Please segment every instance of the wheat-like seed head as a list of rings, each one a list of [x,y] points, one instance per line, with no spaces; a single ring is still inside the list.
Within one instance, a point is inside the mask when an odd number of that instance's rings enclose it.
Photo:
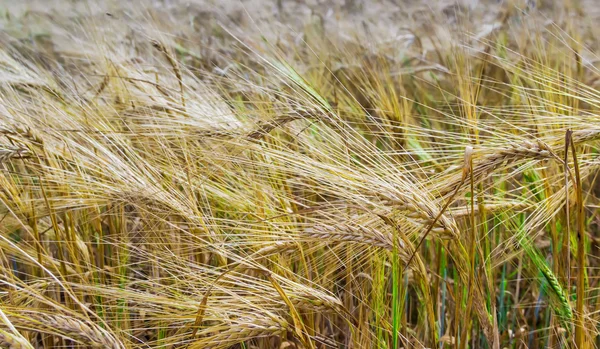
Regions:
[[[411,201],[394,199],[383,200],[382,204],[390,206],[399,211],[407,218],[420,225],[425,229],[432,224],[439,211],[433,208],[433,205],[428,205],[424,202],[415,198],[411,203]],[[430,231],[441,238],[456,238],[460,235],[455,221],[445,213],[443,213]]]
[[[0,329],[0,347],[8,349],[33,349],[33,347],[26,339],[21,336],[17,336],[6,331]]]
[[[261,248],[255,252],[253,256],[260,257],[269,255],[275,253],[281,253],[287,250],[292,249],[297,246],[297,242],[289,241],[276,241],[271,244]]]
[[[192,349],[209,348],[213,349],[220,348],[227,348],[235,344],[255,338],[266,337],[280,335],[289,330],[289,324],[282,318],[275,317],[273,318],[250,318],[236,319],[232,323],[208,328],[199,332],[198,335],[204,338],[190,344],[188,348]]]
[[[31,316],[42,323],[46,326],[62,333],[66,336],[71,338],[77,341],[91,346],[95,348],[102,348],[119,349],[123,348],[122,344],[108,332],[100,328],[94,324],[87,323],[81,320],[72,317],[60,315],[44,314],[39,313]]]
[[[29,141],[34,144],[41,145],[44,143],[40,135],[36,132],[30,127],[26,125],[5,125],[0,127],[0,134],[9,136],[18,137]]]
[[[306,229],[304,232],[309,237],[325,242],[329,241],[346,242],[353,242],[386,249],[391,250],[394,245],[392,236],[387,233],[382,232],[376,229],[359,225],[339,224],[327,226],[318,224],[311,228]],[[404,243],[400,241],[398,243],[401,250],[404,246]]]
[[[592,141],[597,140],[600,138],[600,129],[588,129],[584,130],[577,130],[573,132],[572,136],[575,143],[583,143]]]
[[[5,147],[0,147],[0,163],[6,162],[12,159],[22,159],[30,156],[32,154],[31,153],[28,149],[24,148],[3,146]]]
[[[493,153],[485,155],[476,161],[473,165],[473,180],[478,183],[494,170],[503,164],[508,164],[524,160],[545,160],[557,157],[554,150],[544,142],[540,140],[533,142],[527,140],[520,143],[511,144],[509,147],[495,151]],[[455,175],[449,183],[445,184],[440,191],[442,196],[446,196],[453,192],[457,186],[461,183],[461,176]],[[463,187],[467,186],[469,181],[464,181]]]

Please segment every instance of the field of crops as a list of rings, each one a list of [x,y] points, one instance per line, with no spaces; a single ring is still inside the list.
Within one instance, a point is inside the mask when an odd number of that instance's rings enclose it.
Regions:
[[[0,1],[0,348],[233,348],[246,349],[571,348],[584,349],[600,347],[600,60],[600,7],[595,0],[428,0],[197,0],[83,1],[69,0]]]

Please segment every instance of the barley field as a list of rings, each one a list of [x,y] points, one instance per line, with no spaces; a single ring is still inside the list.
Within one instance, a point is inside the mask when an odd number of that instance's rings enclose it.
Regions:
[[[600,3],[596,0],[194,0],[93,1],[89,0],[0,0],[0,348],[79,348],[400,349],[597,348],[600,344],[600,28]]]

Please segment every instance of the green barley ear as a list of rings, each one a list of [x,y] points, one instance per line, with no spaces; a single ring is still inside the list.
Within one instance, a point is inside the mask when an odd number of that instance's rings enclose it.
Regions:
[[[573,318],[573,313],[572,308],[565,291],[558,279],[535,246],[532,244],[531,240],[527,235],[525,230],[522,225],[518,230],[519,243],[525,251],[536,267],[542,274],[549,286],[549,294],[551,297],[551,305],[563,325],[568,329],[570,329]]]
[[[275,68],[283,75],[287,78],[303,91],[313,98],[316,103],[322,108],[328,112],[333,112],[333,109],[327,100],[320,94],[288,63],[281,59],[278,61],[273,61],[272,63]]]

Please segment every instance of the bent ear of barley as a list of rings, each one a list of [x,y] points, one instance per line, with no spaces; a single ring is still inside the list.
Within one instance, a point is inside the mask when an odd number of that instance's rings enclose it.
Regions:
[[[472,170],[475,183],[479,183],[489,174],[503,164],[517,163],[522,160],[536,160],[559,159],[556,154],[555,150],[541,140],[537,140],[536,142],[526,141],[519,143],[513,144],[506,148],[495,151],[493,153],[485,155],[474,162]],[[462,181],[462,176],[455,175],[449,183],[444,185],[440,192],[442,196],[449,196],[455,188]],[[475,152],[471,155],[475,158]],[[462,185],[466,187],[465,183]]]
[[[188,348],[192,349],[211,348],[211,349],[228,348],[236,344],[253,339],[280,335],[290,330],[288,323],[282,318],[250,318],[246,319],[239,319],[229,324],[224,324],[220,326],[210,327],[198,332],[201,339],[191,343]]]
[[[29,149],[17,147],[4,147],[0,146],[0,163],[6,162],[11,160],[14,159],[22,159],[30,157],[32,155]]]
[[[171,53],[160,41],[156,40],[151,40],[151,44],[164,55],[171,66],[179,84],[181,96],[181,102],[184,108],[186,104],[185,101],[184,90],[183,77],[178,63]]]
[[[10,332],[6,331],[0,329],[0,347],[8,349],[35,349],[25,338],[20,335],[11,334]]]
[[[35,332],[36,327],[41,329],[44,333],[55,334],[59,333],[63,337],[71,339],[79,343],[95,348],[123,349],[125,347],[111,333],[99,327],[98,325],[81,320],[74,317],[64,315],[41,313],[23,312],[23,316],[15,317],[13,321],[15,325]]]
[[[392,233],[384,229],[380,230],[364,226],[358,225],[343,224],[329,225],[318,224],[313,227],[304,230],[304,235],[321,242],[352,242],[385,249],[391,251],[394,246]],[[405,253],[405,243],[402,241],[398,241],[399,249],[402,257],[408,257],[402,253],[403,250]]]
[[[595,141],[600,139],[600,129],[590,129],[588,130],[578,130],[573,132],[572,137],[574,143],[576,144]]]

